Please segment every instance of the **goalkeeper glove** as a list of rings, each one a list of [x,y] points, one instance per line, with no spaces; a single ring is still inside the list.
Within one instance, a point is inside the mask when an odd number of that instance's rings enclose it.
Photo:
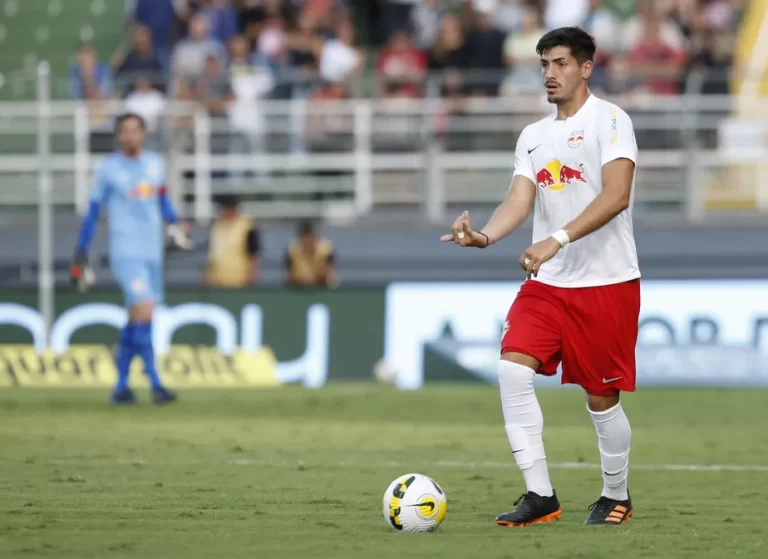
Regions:
[[[70,269],[70,278],[72,283],[77,286],[80,292],[86,292],[95,282],[95,275],[89,261],[86,253],[78,251],[74,255]]]
[[[167,227],[167,234],[172,243],[173,247],[186,251],[192,250],[194,247],[194,242],[185,228],[178,224],[172,224]]]

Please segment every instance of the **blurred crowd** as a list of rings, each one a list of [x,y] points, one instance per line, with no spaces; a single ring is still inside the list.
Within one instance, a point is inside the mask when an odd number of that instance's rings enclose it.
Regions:
[[[201,103],[213,115],[228,115],[234,123],[258,118],[257,104],[263,99],[288,99],[298,97],[320,100],[362,96],[386,98],[443,97],[450,103],[471,96],[515,96],[542,92],[535,44],[546,29],[577,24],[595,35],[599,48],[592,88],[609,93],[677,94],[687,91],[708,94],[727,93],[736,35],[744,0],[134,0],[125,44],[108,60],[100,60],[91,45],[82,44],[70,74],[72,97],[94,100],[123,98],[128,108],[145,116],[153,128],[170,98]]]

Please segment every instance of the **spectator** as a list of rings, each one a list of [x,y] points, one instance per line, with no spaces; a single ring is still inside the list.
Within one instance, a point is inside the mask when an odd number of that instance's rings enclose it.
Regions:
[[[434,70],[455,69],[465,69],[469,67],[471,62],[471,55],[461,26],[456,16],[448,14],[443,18],[438,36],[429,56],[429,67]]]
[[[422,85],[427,67],[427,59],[424,53],[411,44],[408,31],[403,29],[393,34],[388,45],[381,51],[376,67],[379,79],[379,95],[383,97],[386,89],[389,97],[418,97],[422,95]]]
[[[462,130],[451,130],[454,121],[466,114],[466,106],[469,93],[469,89],[464,82],[462,74],[456,70],[446,70],[440,94],[444,102],[442,108],[434,115],[433,126],[436,134],[443,139],[443,143],[446,151],[464,151],[472,148],[472,134]]]
[[[202,9],[201,14],[206,17],[209,23],[209,37],[224,45],[229,43],[230,39],[238,33],[238,13],[235,7],[230,0],[210,0],[209,5]]]
[[[170,68],[170,55],[173,44],[174,34],[174,25],[177,16],[173,0],[134,0],[134,6],[130,18],[137,23],[148,28],[152,39],[152,44],[158,60],[166,71]]]
[[[266,19],[263,28],[256,43],[256,53],[266,60],[276,60],[282,53],[286,51],[285,47],[286,39],[283,19],[277,15]]]
[[[523,24],[521,30],[510,32],[504,44],[504,58],[506,65],[512,69],[504,82],[503,89],[505,95],[512,95],[522,92],[526,93],[541,92],[542,88],[541,68],[540,57],[536,51],[536,46],[544,32],[541,10],[536,4],[526,4],[523,13]]]
[[[162,77],[163,67],[153,49],[151,32],[148,27],[141,25],[136,25],[132,33],[132,46],[129,52],[123,56],[121,52],[117,54],[113,65],[117,67],[116,75],[127,88],[127,92],[132,90],[138,79],[143,79],[148,76],[152,76],[152,84],[159,89],[166,89]]]
[[[78,48],[76,62],[70,70],[70,93],[73,98],[91,101],[102,101],[107,99],[112,95],[113,87],[111,72],[108,65],[98,60],[96,52],[90,44],[83,44]]]
[[[663,35],[663,29],[666,22],[659,16],[643,22],[643,35],[636,41],[634,46],[628,55],[628,60],[637,76],[642,82],[642,89],[653,94],[679,94],[681,89],[680,84],[683,70],[686,60],[686,53],[681,49],[675,48],[665,41]]]
[[[334,274],[335,258],[333,247],[330,241],[318,238],[312,223],[303,221],[299,226],[297,239],[290,244],[286,252],[284,264],[285,268],[285,281],[287,285],[294,287],[335,287],[337,281]]]
[[[421,0],[383,0],[382,7],[383,11],[382,15],[383,33],[383,38],[385,42],[394,33],[398,30],[406,27],[411,19],[411,15],[415,5],[419,4]]]
[[[691,41],[692,47],[690,64],[687,76],[693,80],[687,81],[693,87],[690,93],[713,94],[726,95],[730,93],[730,70],[733,64],[733,36],[726,30],[714,30],[710,28],[706,12],[699,12],[692,17]]]
[[[426,51],[432,47],[437,39],[440,28],[440,22],[445,13],[444,0],[423,0],[415,6],[411,14],[410,25],[414,32],[414,41],[417,47]]]
[[[191,20],[189,38],[179,42],[174,49],[172,67],[176,77],[196,78],[203,73],[209,57],[224,58],[223,45],[214,39],[209,38],[209,24],[207,18],[201,15],[195,15]]]
[[[608,8],[605,4],[605,0],[590,0],[590,12],[583,24],[584,29],[590,33],[595,39],[599,52],[598,56],[607,56],[621,49],[621,24],[613,11]]]
[[[159,131],[162,116],[165,110],[167,104],[165,95],[159,91],[153,88],[152,83],[149,77],[137,77],[135,89],[125,98],[124,107],[125,112],[138,114],[144,119],[148,133],[153,134]]]
[[[257,55],[251,60],[248,43],[244,36],[235,36],[230,43],[231,61],[229,71],[229,78],[234,99],[230,107],[230,127],[235,134],[231,151],[252,155],[265,153],[266,117],[262,102],[268,98],[275,85],[275,78],[265,58]],[[261,179],[267,176],[265,171],[258,169],[258,158],[252,158],[258,175]]]
[[[258,35],[261,25],[267,16],[266,0],[237,0],[238,12],[238,29],[240,33],[250,38],[255,39]]]
[[[520,30],[523,24],[523,15],[524,5],[522,1],[518,0],[497,0],[494,12],[494,19],[497,28],[506,33]],[[532,4],[540,8],[539,3],[531,0],[526,0],[526,4]]]
[[[346,82],[363,67],[363,56],[354,46],[354,29],[352,23],[343,19],[336,28],[338,38],[321,41],[315,43],[316,56],[319,62],[319,72],[321,79],[327,82],[334,83]]]
[[[218,117],[226,116],[228,104],[235,99],[228,76],[222,67],[218,56],[209,53],[205,60],[204,72],[200,77],[192,82],[192,87],[195,99],[206,108],[211,116]]]
[[[581,26],[587,17],[589,12],[589,0],[547,0],[544,15],[544,24],[547,29],[552,29],[569,26]],[[639,0],[638,4],[649,3],[653,0]]]
[[[494,27],[493,14],[495,2],[479,2],[475,17],[476,25],[474,30],[469,35],[467,40],[470,52],[470,67],[479,70],[479,74],[469,84],[475,95],[490,96],[497,96],[501,72],[503,68],[503,49],[506,35]]]
[[[317,75],[318,60],[315,51],[318,38],[317,31],[318,19],[311,12],[305,11],[300,14],[295,29],[286,36],[287,41],[289,66],[297,71],[293,80],[302,92],[306,92],[308,83]]]
[[[663,12],[654,0],[638,1],[638,12],[626,22],[622,31],[623,49],[626,52],[632,51],[638,44],[649,36],[648,27],[658,28],[658,32],[651,32],[658,35],[659,42],[672,50],[679,52],[686,48],[685,39],[678,25]]]
[[[295,83],[299,81],[298,69],[292,66],[292,54],[289,48],[289,39],[285,29],[286,24],[284,19],[279,16],[272,16],[266,20],[264,28],[259,37],[256,52],[252,59],[252,63],[270,73],[273,78],[273,83],[270,94],[272,99],[287,100],[293,96]]]
[[[260,234],[252,219],[242,214],[239,210],[237,197],[233,195],[219,196],[221,209],[212,226],[209,238],[208,259],[203,278],[205,286],[217,288],[245,288],[258,281],[261,247]]]

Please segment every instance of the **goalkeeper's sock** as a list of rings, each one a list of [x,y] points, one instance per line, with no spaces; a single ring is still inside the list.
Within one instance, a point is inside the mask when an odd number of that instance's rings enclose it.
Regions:
[[[116,365],[118,376],[117,383],[115,389],[116,392],[122,392],[128,389],[128,383],[130,372],[130,365],[136,353],[133,343],[133,339],[134,325],[129,323],[123,329],[120,334],[116,356]]]
[[[136,323],[134,327],[133,339],[137,354],[144,360],[145,372],[149,380],[152,390],[163,387],[156,369],[154,351],[152,341],[152,332],[151,323]]]

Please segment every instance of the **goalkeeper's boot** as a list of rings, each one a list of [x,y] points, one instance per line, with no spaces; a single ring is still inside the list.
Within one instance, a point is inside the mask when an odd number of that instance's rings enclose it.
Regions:
[[[617,500],[602,496],[588,508],[592,512],[584,524],[599,525],[618,525],[624,522],[628,522],[633,513],[631,498],[624,500]]]
[[[171,403],[176,401],[177,397],[175,393],[161,386],[162,387],[152,388],[152,398],[154,403],[159,405]]]
[[[560,518],[562,511],[559,501],[555,493],[549,497],[539,495],[530,491],[522,496],[513,504],[517,506],[513,511],[499,515],[496,519],[496,523],[501,526],[513,527],[518,526],[527,526],[532,524],[549,522]]]
[[[116,390],[112,393],[111,400],[111,405],[133,405],[138,403],[137,399],[133,391],[128,388],[124,388],[126,389]]]

